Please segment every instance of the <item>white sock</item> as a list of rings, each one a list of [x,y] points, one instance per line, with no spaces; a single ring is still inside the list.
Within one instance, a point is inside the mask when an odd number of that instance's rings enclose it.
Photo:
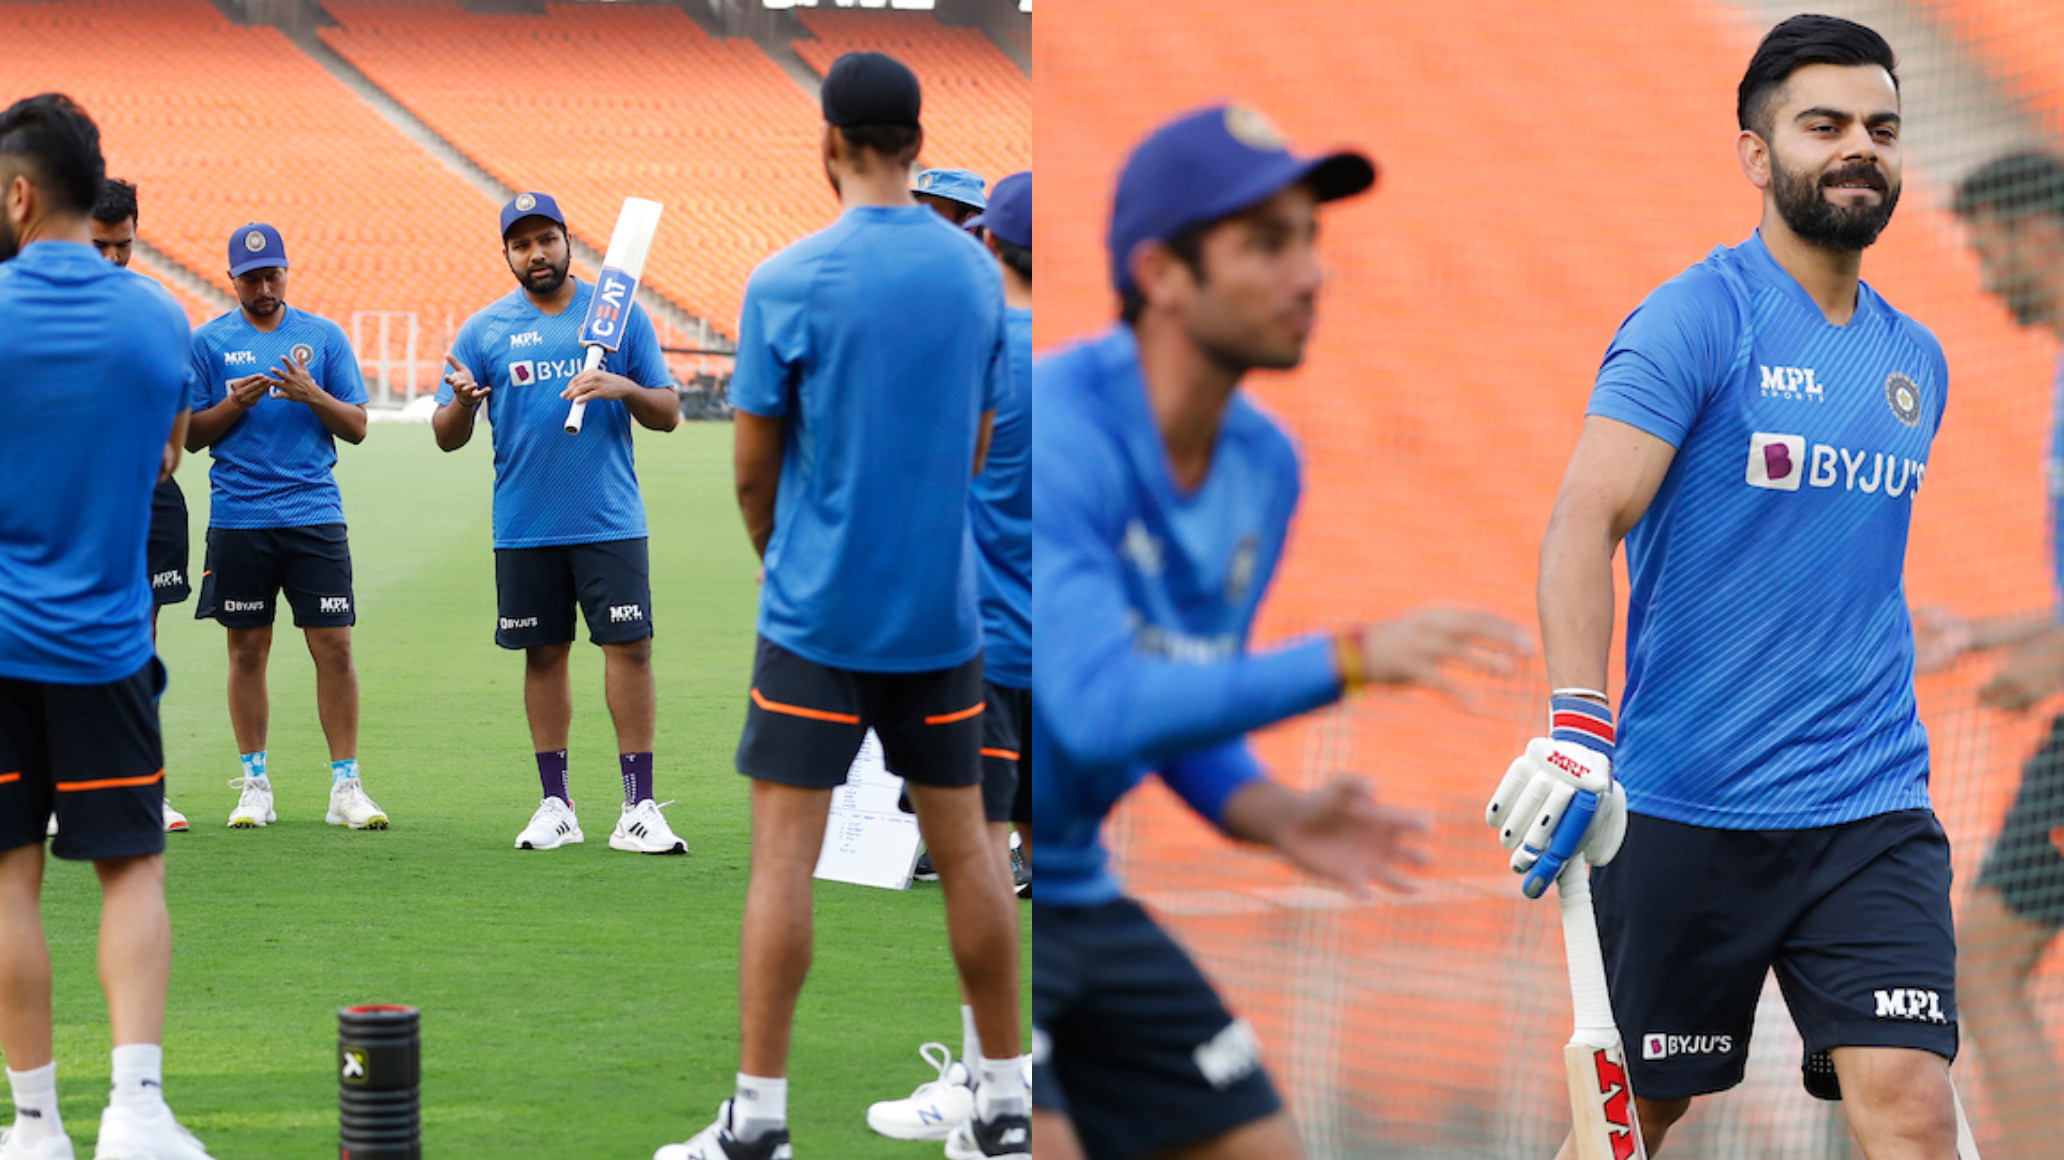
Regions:
[[[959,1057],[962,1062],[971,1063],[982,1058],[979,1036],[972,1007],[964,1003],[961,1007],[963,1027],[963,1047]]]
[[[1005,1114],[1030,1115],[1030,1096],[1025,1080],[1028,1056],[1001,1060],[982,1058],[980,1068],[980,1082],[977,1088],[977,1113],[985,1120],[993,1120],[996,1116]]]
[[[732,1104],[732,1131],[743,1141],[750,1142],[786,1127],[787,1078],[755,1077],[741,1072],[737,1074],[735,1094]]]
[[[25,1072],[8,1069],[6,1073],[16,1111],[14,1127],[24,1143],[34,1143],[50,1137],[61,1136],[64,1132],[56,1096],[55,1067],[54,1062]]]
[[[148,1105],[163,1102],[162,1073],[162,1047],[155,1044],[128,1044],[114,1047],[112,1054],[112,1082],[111,1103],[122,1106]]]

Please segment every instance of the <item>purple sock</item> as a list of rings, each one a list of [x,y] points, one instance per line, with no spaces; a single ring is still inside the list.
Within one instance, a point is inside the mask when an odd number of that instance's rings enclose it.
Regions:
[[[557,797],[564,802],[571,803],[568,787],[568,751],[563,749],[558,751],[536,752],[535,757],[542,787],[543,797]]]
[[[631,806],[653,797],[652,753],[620,754],[620,762],[626,805]]]

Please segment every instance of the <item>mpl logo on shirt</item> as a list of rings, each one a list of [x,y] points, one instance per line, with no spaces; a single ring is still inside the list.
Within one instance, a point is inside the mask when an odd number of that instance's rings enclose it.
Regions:
[[[1751,435],[1745,477],[1747,485],[1766,490],[1797,491],[1804,487],[1853,491],[1893,498],[1917,492],[1926,472],[1925,462],[1887,452],[1849,449],[1819,442],[1809,445],[1802,435],[1756,432]]]
[[[1770,397],[1821,402],[1825,399],[1823,386],[1816,380],[1813,368],[1759,365],[1761,393],[1764,397]]]
[[[258,363],[255,353],[251,351],[228,351],[223,354],[225,366],[254,366]]]
[[[543,340],[541,333],[534,331],[512,334],[509,338],[509,344],[512,349],[531,346],[541,345]]]

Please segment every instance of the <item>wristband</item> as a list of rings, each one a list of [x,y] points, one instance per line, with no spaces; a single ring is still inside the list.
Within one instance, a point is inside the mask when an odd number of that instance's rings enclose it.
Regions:
[[[1368,682],[1365,655],[1366,628],[1358,626],[1337,632],[1334,637],[1335,654],[1343,695],[1358,693]]]
[[[1563,695],[1574,690],[1557,690],[1550,703],[1550,739],[1556,742],[1567,742],[1589,748],[1611,760],[1615,757],[1616,735],[1613,713],[1610,707],[1584,697]]]

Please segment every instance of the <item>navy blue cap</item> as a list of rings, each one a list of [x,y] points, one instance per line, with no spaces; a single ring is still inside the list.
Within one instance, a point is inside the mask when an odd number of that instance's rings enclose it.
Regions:
[[[270,267],[286,268],[288,264],[284,243],[279,231],[273,226],[260,223],[250,223],[234,232],[228,243],[229,273],[233,278],[254,269]]]
[[[964,223],[964,228],[971,230],[980,227],[1009,244],[1028,251],[1032,250],[1032,172],[1028,170],[1009,175],[999,180],[990,193],[987,210]]]
[[[820,104],[825,122],[841,128],[871,125],[919,127],[922,104],[920,83],[913,72],[899,60],[879,52],[854,52],[841,55],[827,71],[820,89]]]
[[[988,203],[984,190],[984,182],[978,174],[965,169],[938,168],[922,170],[912,187],[912,193],[948,200],[980,210],[985,209]]]
[[[1166,240],[1188,227],[1214,221],[1265,201],[1293,184],[1306,183],[1322,203],[1364,192],[1375,184],[1378,169],[1369,157],[1351,149],[1308,158],[1291,154],[1284,138],[1262,113],[1235,103],[1193,111],[1160,126],[1132,151],[1118,181],[1108,239],[1113,282],[1121,292],[1130,288],[1129,256],[1142,241]]]
[[[504,239],[513,225],[522,218],[535,216],[545,218],[565,227],[565,220],[556,202],[550,195],[537,192],[521,192],[504,205],[500,214],[501,231]]]

